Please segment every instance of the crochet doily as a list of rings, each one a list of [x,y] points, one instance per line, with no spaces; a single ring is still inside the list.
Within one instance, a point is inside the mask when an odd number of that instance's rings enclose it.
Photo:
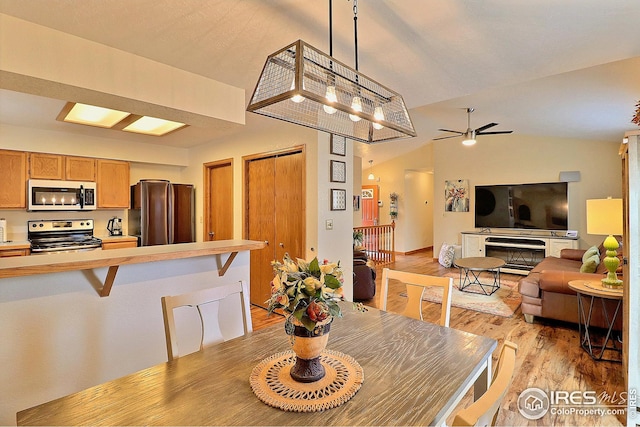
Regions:
[[[324,350],[320,357],[326,372],[324,378],[312,383],[303,383],[293,380],[289,373],[296,360],[295,352],[289,351],[275,354],[261,361],[253,370],[250,376],[250,384],[253,391],[259,399],[267,405],[291,412],[310,412],[321,411],[339,406],[353,397],[360,388],[364,380],[364,373],[362,368],[352,357],[336,351]]]

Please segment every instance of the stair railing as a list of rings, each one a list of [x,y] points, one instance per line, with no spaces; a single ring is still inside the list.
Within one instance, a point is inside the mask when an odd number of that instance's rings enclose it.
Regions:
[[[395,262],[395,221],[390,224],[358,227],[354,227],[354,236],[360,231],[362,234],[362,242],[353,242],[357,245],[359,243],[369,258],[377,264],[386,264]]]

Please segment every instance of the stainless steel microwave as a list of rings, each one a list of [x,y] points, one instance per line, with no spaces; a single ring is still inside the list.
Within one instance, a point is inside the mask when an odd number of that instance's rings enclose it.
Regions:
[[[28,181],[28,211],[83,211],[96,209],[96,182],[90,182],[69,181],[53,180],[36,180],[32,179]]]

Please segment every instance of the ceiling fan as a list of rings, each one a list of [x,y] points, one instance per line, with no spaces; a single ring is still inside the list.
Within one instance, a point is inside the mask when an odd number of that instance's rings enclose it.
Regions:
[[[473,130],[470,125],[471,113],[476,110],[473,108],[468,108],[466,109],[468,116],[468,127],[466,131],[460,131],[445,129],[438,129],[439,131],[455,133],[457,135],[446,136],[433,139],[438,140],[464,136],[463,145],[472,145],[476,143],[476,136],[480,135],[497,134],[508,134],[513,132],[512,130],[506,131],[494,131],[486,132],[486,130],[493,127],[498,125],[498,123],[490,123]]]

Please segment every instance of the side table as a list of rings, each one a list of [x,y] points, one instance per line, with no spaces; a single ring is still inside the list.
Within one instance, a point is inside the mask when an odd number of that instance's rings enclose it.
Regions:
[[[605,350],[613,351],[621,354],[622,350],[621,344],[616,345],[616,340],[612,336],[614,324],[622,306],[623,294],[622,290],[617,290],[604,288],[599,280],[574,280],[568,282],[568,286],[577,293],[578,303],[579,329],[580,340],[582,348],[595,360],[602,360],[614,362],[621,362],[621,359],[614,359],[604,358]],[[600,300],[607,328],[601,343],[596,342],[596,334],[590,325],[594,306],[596,300]],[[617,301],[613,314],[607,308],[607,300],[613,300]],[[608,345],[610,341],[612,345]]]

